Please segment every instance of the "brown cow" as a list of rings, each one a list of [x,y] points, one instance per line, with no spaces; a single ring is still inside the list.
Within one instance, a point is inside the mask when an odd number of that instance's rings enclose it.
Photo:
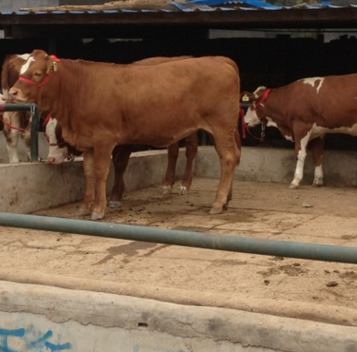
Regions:
[[[30,160],[31,154],[30,155],[31,143],[31,126],[30,121],[31,115],[29,112],[10,111],[4,112],[2,117],[4,125],[3,131],[6,141],[9,160],[10,163],[19,163],[19,158],[17,149],[19,137],[23,140],[28,160]],[[11,99],[9,99],[8,92],[12,85],[17,81],[20,68],[26,61],[30,54],[24,54],[22,55],[10,55],[6,56],[2,67],[1,78],[1,86],[3,94],[3,103],[12,103]]]
[[[357,85],[357,73],[348,75],[305,78],[279,88],[271,89],[264,87],[257,88],[254,93],[242,92],[242,101],[249,101],[250,105],[245,115],[245,122],[251,127],[261,123],[267,126],[277,127],[285,138],[294,142],[297,161],[294,178],[289,187],[297,189],[303,177],[304,164],[309,144],[315,163],[315,168],[313,186],[319,186],[323,185],[322,157],[323,153],[323,138],[326,133],[342,133],[357,136]]]
[[[75,156],[83,154],[64,141],[61,129],[56,119],[48,115],[44,122],[45,128],[45,135],[49,144],[49,151],[48,160],[54,160],[50,163],[57,164],[63,163],[66,160],[73,160]],[[112,160],[114,168],[114,183],[108,205],[111,208],[116,208],[121,206],[121,201],[124,190],[124,174],[128,164],[131,153],[135,150],[135,146],[129,145],[122,145],[114,148],[112,155]],[[193,162],[197,153],[198,145],[198,136],[196,132],[186,137],[186,166],[180,188],[180,196],[189,192],[193,176]],[[163,194],[167,194],[171,192],[175,181],[175,174],[179,148],[178,142],[168,146],[168,162],[163,185]]]
[[[34,50],[20,71],[21,77],[10,90],[17,102],[36,102],[40,111],[48,111],[61,125],[64,139],[77,149],[83,151],[83,161],[86,185],[83,203],[79,211],[80,215],[91,214],[91,220],[97,220],[104,217],[106,205],[106,181],[109,169],[111,154],[115,146],[129,144],[140,144],[165,147],[200,129],[212,134],[221,165],[221,176],[215,200],[209,214],[220,214],[231,197],[234,170],[240,159],[240,149],[237,144],[238,137],[237,128],[239,105],[240,81],[236,64],[230,59],[223,57],[205,57],[174,61],[151,66],[131,65],[119,65],[78,60],[59,60],[40,50]],[[91,212],[93,201],[95,206]]]
[[[61,129],[55,118],[48,117],[45,124],[46,130],[45,132],[49,142],[49,148],[48,161],[53,164],[58,164],[63,162],[67,159],[71,159],[77,151],[63,140]],[[110,207],[119,207],[124,189],[124,183],[123,176],[129,160],[129,158],[135,147],[129,146],[121,146],[114,149],[112,158],[115,171],[114,185],[108,205]],[[185,139],[186,145],[186,165],[180,188],[180,195],[188,193],[192,184],[193,174],[193,164],[198,148],[198,140],[197,131]],[[171,193],[175,180],[176,165],[179,151],[179,141],[168,146],[168,162],[163,185],[163,194]],[[133,62],[134,65],[155,65],[160,63],[179,60],[182,60],[193,57],[189,56],[179,56],[177,57],[153,57]]]

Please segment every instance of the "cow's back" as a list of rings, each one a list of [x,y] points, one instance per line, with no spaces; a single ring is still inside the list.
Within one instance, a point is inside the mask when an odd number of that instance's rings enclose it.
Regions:
[[[97,134],[100,130],[109,132],[114,135],[118,144],[146,144],[156,146],[166,146],[201,128],[211,133],[213,125],[217,129],[217,119],[221,119],[220,124],[230,124],[230,128],[234,128],[238,118],[239,104],[239,78],[237,66],[229,58],[211,57],[203,57],[167,62],[151,66],[131,65],[112,65],[78,61],[76,66],[70,59],[64,60],[58,71],[61,75],[61,82],[72,82],[74,65],[77,74],[82,79],[72,88],[76,93],[76,99],[66,91],[59,92],[61,101],[66,101],[65,112],[60,105],[52,111],[52,116],[68,120],[60,122],[64,129],[70,128],[63,131],[65,139],[76,145],[75,131],[80,129],[82,139],[79,143],[89,144],[95,130]],[[65,69],[68,61],[70,69]],[[234,115],[236,120],[232,122]]]

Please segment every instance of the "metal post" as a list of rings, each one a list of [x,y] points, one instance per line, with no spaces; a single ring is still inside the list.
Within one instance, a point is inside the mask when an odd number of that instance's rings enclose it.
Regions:
[[[31,104],[31,155],[31,162],[38,161],[39,159],[38,142],[38,138],[39,118],[39,113],[37,109],[37,105],[35,104]]]

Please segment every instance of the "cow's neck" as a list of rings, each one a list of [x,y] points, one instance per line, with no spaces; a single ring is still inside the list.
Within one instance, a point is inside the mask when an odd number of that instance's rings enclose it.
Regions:
[[[72,64],[73,60],[61,60],[57,70],[49,82],[40,89],[39,96],[39,108],[41,111],[45,110],[50,111],[51,115],[59,121],[67,122],[70,118],[71,113],[77,103],[77,98],[80,93],[80,85],[77,83],[82,79],[73,71]]]
[[[280,129],[282,133],[287,132],[292,129],[289,127],[290,122],[288,118],[285,114],[284,103],[285,99],[284,98],[284,92],[279,88],[272,90],[271,91],[268,98],[261,104],[257,110],[258,116],[261,120],[267,120],[266,125],[269,127],[276,127]]]

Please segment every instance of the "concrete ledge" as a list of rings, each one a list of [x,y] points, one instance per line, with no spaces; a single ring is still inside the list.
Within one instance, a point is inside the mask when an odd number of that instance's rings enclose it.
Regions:
[[[269,148],[255,147],[242,147],[241,161],[235,172],[235,179],[243,181],[270,182],[285,183],[289,184],[293,179],[296,163],[294,150],[290,149]],[[357,187],[357,153],[348,151],[326,151],[324,154],[324,162],[323,166],[326,186],[343,187]],[[196,162],[195,174],[201,177],[209,177],[218,178],[220,173],[218,157],[215,151],[212,147],[200,147]],[[312,185],[314,174],[314,165],[312,157],[309,153],[305,163],[305,173],[301,185]]]
[[[29,213],[43,209],[47,209],[56,206],[82,200],[83,198],[85,183],[82,159],[78,158],[73,162],[67,162],[60,165],[52,165],[43,162],[12,164],[0,164],[0,179],[6,180],[6,186],[0,196],[0,212],[25,213]],[[167,154],[166,150],[161,150],[157,151],[137,152],[132,154],[124,177],[125,185],[127,191],[144,188],[162,183],[166,169],[167,161]],[[182,149],[179,156],[177,166],[177,177],[182,176],[185,165],[184,151]],[[107,184],[107,191],[110,192],[114,179],[113,169],[111,168]]]
[[[75,161],[56,166],[41,162],[31,163],[21,163],[17,165],[5,164],[0,165],[0,178],[7,181],[0,196],[0,212],[29,213],[43,209],[82,200],[85,182],[83,172],[82,160],[79,158]],[[235,172],[235,180],[245,181],[291,183],[295,168],[295,160],[294,151],[289,149],[273,149],[254,147],[243,147],[241,161]],[[161,184],[163,180],[167,163],[167,150],[150,151],[133,153],[124,178],[127,191],[138,189]],[[326,185],[338,187],[357,187],[357,170],[356,153],[343,151],[326,151],[324,168]],[[218,157],[213,147],[209,146],[200,147],[195,162],[195,174],[200,177],[218,178],[220,173]],[[302,185],[308,185],[312,184],[314,168],[312,157],[308,156],[306,161],[305,176]],[[180,149],[176,174],[177,179],[181,178],[185,167],[185,149]],[[113,185],[113,170],[111,170],[107,184],[108,193]]]
[[[6,343],[7,351],[23,350],[23,346],[34,344],[39,349],[98,352],[125,351],[150,352],[156,351],[171,352],[183,352],[190,351],[201,352],[244,351],[248,352],[277,351],[303,351],[316,352],[327,351],[352,352],[357,350],[357,336],[355,327],[339,326],[307,321],[220,308],[186,306],[132,297],[101,293],[73,290],[27,284],[25,285],[8,282],[0,282],[0,319],[1,323],[0,336]]]

